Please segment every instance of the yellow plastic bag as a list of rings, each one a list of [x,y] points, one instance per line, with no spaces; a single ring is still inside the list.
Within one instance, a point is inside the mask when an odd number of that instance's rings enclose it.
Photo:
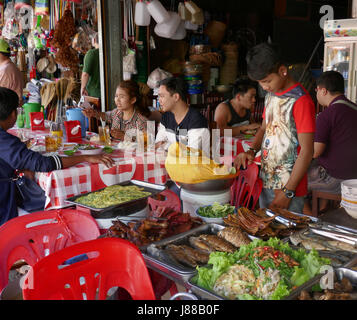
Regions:
[[[204,182],[208,180],[227,179],[233,178],[237,176],[234,167],[233,170],[225,165],[217,163],[204,155],[201,150],[188,147],[181,143],[176,142],[175,144],[171,144],[168,150],[168,154],[165,163],[165,167],[171,179],[176,182],[183,183],[194,184]]]

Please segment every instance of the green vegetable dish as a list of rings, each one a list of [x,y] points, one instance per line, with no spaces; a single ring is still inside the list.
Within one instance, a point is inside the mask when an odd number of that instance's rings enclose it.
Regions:
[[[87,195],[77,198],[74,202],[85,205],[89,207],[100,209],[109,207],[115,205],[149,196],[152,193],[148,192],[142,190],[144,189],[136,186],[127,186],[113,185],[106,188],[100,191],[91,193]]]
[[[235,211],[235,207],[228,204],[222,205],[217,202],[215,202],[210,206],[200,207],[197,211],[198,214],[204,217],[211,218],[221,218],[225,217],[229,214],[233,214]]]
[[[320,268],[324,265],[330,265],[330,260],[319,256],[318,252],[314,248],[309,252],[303,249],[296,250],[291,248],[288,243],[284,243],[280,240],[276,238],[271,238],[267,241],[256,239],[248,245],[243,245],[235,253],[217,252],[211,253],[208,264],[213,267],[197,267],[198,273],[193,280],[197,285],[228,299],[251,300],[279,300],[289,295],[294,289],[320,273]]]

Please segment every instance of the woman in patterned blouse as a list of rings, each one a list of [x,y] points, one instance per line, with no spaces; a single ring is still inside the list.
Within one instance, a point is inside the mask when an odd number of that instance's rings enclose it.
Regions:
[[[104,120],[108,123],[111,123],[111,136],[116,139],[123,140],[126,132],[130,130],[134,130],[138,129],[141,131],[146,131],[148,118],[150,115],[150,111],[146,105],[144,105],[138,84],[132,80],[126,80],[121,82],[120,82],[116,90],[114,101],[117,107],[116,109],[104,113],[93,109],[87,109],[82,111],[86,117],[93,117]]]

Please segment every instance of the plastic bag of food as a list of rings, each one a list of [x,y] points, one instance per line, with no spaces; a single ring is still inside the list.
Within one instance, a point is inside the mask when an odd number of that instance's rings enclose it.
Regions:
[[[164,79],[171,77],[172,77],[172,74],[162,69],[158,68],[157,68],[153,71],[152,71],[148,78],[147,85],[152,89],[156,88],[159,86],[159,82]]]
[[[211,159],[205,156],[201,150],[188,147],[181,143],[176,142],[176,143],[170,145],[165,163],[165,167],[171,179],[176,182],[192,184],[204,182],[208,180],[227,179],[233,178],[237,176],[236,170],[225,165],[216,163]]]

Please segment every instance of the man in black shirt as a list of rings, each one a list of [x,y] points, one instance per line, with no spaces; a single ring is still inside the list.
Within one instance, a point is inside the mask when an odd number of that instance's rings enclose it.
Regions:
[[[210,144],[210,133],[208,127],[208,123],[205,117],[198,111],[188,106],[186,96],[187,93],[185,81],[180,78],[173,77],[162,80],[160,83],[159,92],[159,102],[165,113],[163,114],[156,139],[156,145],[157,147],[163,144],[166,144],[165,148],[167,148],[173,143],[180,142],[190,147],[198,149],[203,149],[205,143]]]
[[[221,135],[223,135],[225,129],[232,129],[232,136],[236,136],[241,133],[251,133],[248,131],[253,131],[259,128],[261,124],[255,123],[250,124],[251,116],[251,110],[254,106],[256,101],[256,83],[248,79],[243,78],[237,80],[233,89],[233,98],[225,101],[219,104],[216,109],[214,119],[217,124],[217,128],[221,130]]]

